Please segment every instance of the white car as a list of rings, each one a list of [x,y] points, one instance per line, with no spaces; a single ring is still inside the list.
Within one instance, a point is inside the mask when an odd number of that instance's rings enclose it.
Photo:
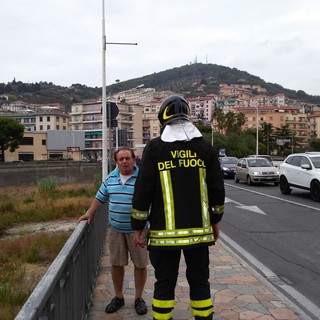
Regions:
[[[316,201],[320,202],[320,152],[307,152],[305,153],[298,153],[289,155],[280,166],[280,190],[282,194],[290,194],[293,188],[291,187],[310,191],[312,199]]]
[[[235,170],[235,174],[234,179],[237,184],[240,180],[247,181],[248,185],[251,185],[255,183],[274,183],[275,186],[279,185],[279,172],[278,168],[274,167],[270,161],[265,158],[260,157],[253,158],[247,157],[249,158],[242,158],[238,160]]]

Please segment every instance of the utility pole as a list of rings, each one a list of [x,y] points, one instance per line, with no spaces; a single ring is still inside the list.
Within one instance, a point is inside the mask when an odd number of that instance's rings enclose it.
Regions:
[[[107,110],[106,97],[106,50],[107,44],[124,45],[137,45],[137,43],[128,43],[108,42],[106,41],[105,22],[105,0],[102,0],[102,182],[108,174],[108,162],[111,161],[111,155],[109,155],[109,160],[108,157],[107,132],[107,112],[110,112],[110,110]],[[110,150],[111,142],[111,135],[109,132],[109,146]],[[110,108],[110,104],[108,104],[108,109]]]

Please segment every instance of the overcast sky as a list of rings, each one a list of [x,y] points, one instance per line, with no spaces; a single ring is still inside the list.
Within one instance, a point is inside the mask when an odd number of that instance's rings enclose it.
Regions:
[[[195,62],[216,64],[238,69],[257,76],[268,82],[277,83],[288,89],[303,90],[309,94],[320,95],[320,0],[314,0],[190,0],[105,0],[105,26],[107,42],[128,43],[138,43],[138,45],[107,45],[106,60],[106,74],[107,84],[113,84],[117,79],[123,81],[178,67]],[[0,41],[0,81],[5,83],[13,81],[36,82],[45,81],[64,86],[78,83],[93,87],[102,85],[102,0],[1,0],[0,19],[1,36]]]

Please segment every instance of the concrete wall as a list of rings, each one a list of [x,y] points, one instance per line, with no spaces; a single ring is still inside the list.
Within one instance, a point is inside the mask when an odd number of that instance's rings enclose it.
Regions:
[[[13,163],[4,163],[0,164],[0,187],[5,186],[11,186],[23,184],[36,184],[38,180],[45,179],[49,177],[54,177],[58,183],[64,184],[67,183],[75,183],[79,182],[90,183],[94,181],[94,176],[98,174],[101,175],[102,171],[101,162],[88,163],[76,161],[55,161],[53,162],[48,161],[44,162],[35,162]]]

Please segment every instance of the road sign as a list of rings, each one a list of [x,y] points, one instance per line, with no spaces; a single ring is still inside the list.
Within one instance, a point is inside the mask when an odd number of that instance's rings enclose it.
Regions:
[[[80,147],[67,147],[67,152],[80,152]]]

